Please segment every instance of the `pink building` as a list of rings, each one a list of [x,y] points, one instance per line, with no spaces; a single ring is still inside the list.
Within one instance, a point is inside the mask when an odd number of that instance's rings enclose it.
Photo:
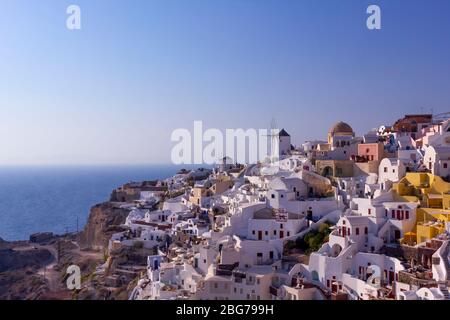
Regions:
[[[379,161],[383,159],[384,157],[384,147],[382,143],[368,143],[366,144],[359,144],[358,147],[358,156],[353,160],[360,161]]]

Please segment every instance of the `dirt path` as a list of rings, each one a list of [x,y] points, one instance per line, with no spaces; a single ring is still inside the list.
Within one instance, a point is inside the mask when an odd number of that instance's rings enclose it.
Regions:
[[[54,267],[57,263],[57,255],[58,255],[57,251],[53,246],[49,245],[35,245],[34,247],[47,250],[51,253],[52,257],[51,261],[50,261],[40,269],[39,269],[37,273],[45,278],[49,285],[49,289],[51,292],[55,292],[61,289],[61,285],[59,282],[59,276],[60,276],[58,271],[54,270]]]

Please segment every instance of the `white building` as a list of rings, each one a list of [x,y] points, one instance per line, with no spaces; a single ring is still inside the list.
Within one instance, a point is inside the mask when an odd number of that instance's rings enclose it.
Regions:
[[[424,159],[424,163],[429,170],[430,170],[432,174],[444,177],[448,176],[450,173],[450,147],[444,146],[429,146],[425,152]]]
[[[406,172],[406,167],[404,163],[401,159],[393,158],[384,158],[380,163],[379,167],[378,178],[378,183],[382,184],[382,189],[390,189],[385,187],[385,186],[388,181],[393,182],[397,182],[405,176]],[[392,185],[388,183],[389,187]]]

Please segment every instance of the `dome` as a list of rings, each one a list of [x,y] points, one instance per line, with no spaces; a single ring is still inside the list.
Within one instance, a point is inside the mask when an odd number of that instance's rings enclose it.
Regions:
[[[329,133],[333,135],[340,134],[352,134],[354,133],[352,128],[351,127],[351,126],[344,122],[338,122],[330,129]]]

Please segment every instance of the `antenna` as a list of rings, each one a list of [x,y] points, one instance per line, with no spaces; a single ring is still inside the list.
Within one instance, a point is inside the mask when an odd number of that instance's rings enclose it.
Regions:
[[[277,124],[277,122],[274,116],[273,118],[272,116],[270,128],[272,130],[278,129]]]

